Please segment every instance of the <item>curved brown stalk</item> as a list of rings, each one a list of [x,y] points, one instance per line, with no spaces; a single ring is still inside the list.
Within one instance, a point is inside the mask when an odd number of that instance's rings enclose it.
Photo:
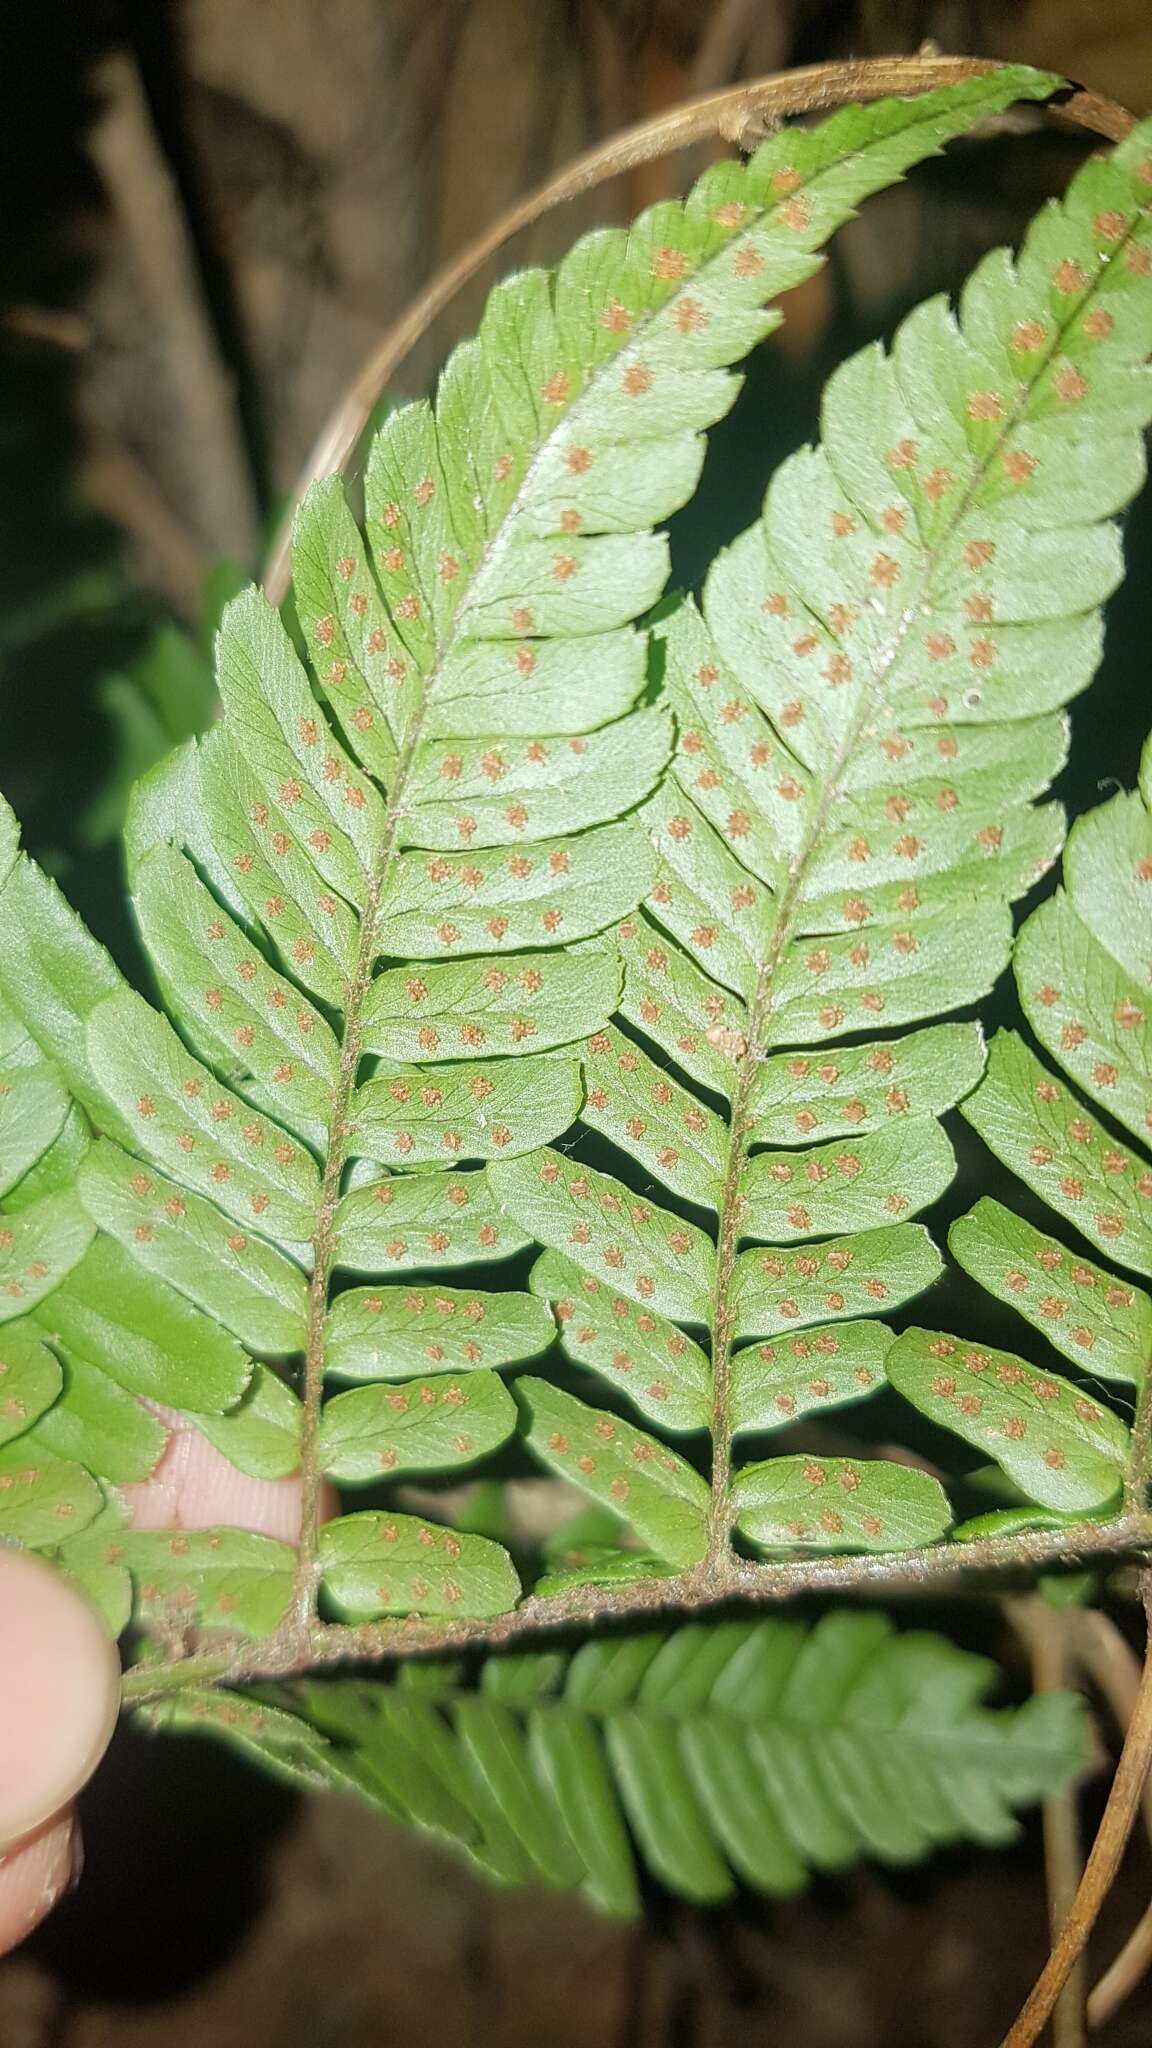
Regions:
[[[917,93],[999,68],[988,59],[909,56],[822,64],[770,75],[688,101],[626,130],[574,159],[567,167],[512,207],[437,273],[380,340],[339,399],[308,456],[268,559],[263,588],[272,604],[280,604],[289,588],[292,521],[295,509],[312,483],[339,471],[349,460],[377,402],[410,352],[459,291],[512,238],[554,208],[639,165],[708,139],[734,140],[752,119],[769,127],[788,116],[818,111],[825,113],[844,103],[871,101],[893,93]],[[1115,102],[1078,88],[1055,109],[1063,120],[1116,142],[1132,128],[1134,117]]]
[[[1059,1691],[1075,1683],[1076,1653],[1073,1635],[1076,1615],[1054,1607],[1041,1596],[1034,1594],[1004,1602],[1008,1617],[1028,1651],[1035,1693]],[[1077,1790],[1074,1781],[1049,1794],[1042,1806],[1044,1855],[1050,1940],[1055,1943],[1073,1902],[1083,1869]],[[1086,1966],[1083,1957],[1078,1958],[1053,2012],[1053,2048],[1085,2048]]]
[[[1152,1761],[1152,1643],[1146,1646],[1145,1661],[1132,1716],[1105,1810],[1076,1895],[1053,1951],[1017,2019],[1004,2038],[1000,2048],[1031,2048],[1041,2035],[1080,1956],[1117,1873],[1134,1824]],[[1143,1575],[1142,1592],[1149,1634],[1152,1638],[1152,1575]]]
[[[1098,1610],[1082,1610],[1074,1616],[1074,1645],[1078,1660],[1105,1700],[1118,1727],[1126,1734],[1139,1690],[1140,1663],[1123,1634],[1109,1616]],[[1092,2031],[1102,2028],[1152,1969],[1152,1905],[1148,1906],[1119,1952],[1094,1986],[1087,2001],[1087,2020]],[[1152,1841],[1152,1778],[1145,1785],[1143,1804],[1145,1830]]]

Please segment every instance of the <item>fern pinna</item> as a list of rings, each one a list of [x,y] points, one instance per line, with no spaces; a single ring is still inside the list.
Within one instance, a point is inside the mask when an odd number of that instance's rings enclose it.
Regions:
[[[980,1519],[977,1530],[1034,1526],[1061,1515],[1107,1512],[1125,1492],[1133,1510],[1144,1508],[1141,1478],[1151,1420],[1147,1388],[1152,1339],[1152,1299],[1128,1275],[1152,1276],[1152,1062],[1149,1057],[1148,989],[1152,981],[1152,930],[1146,893],[1152,883],[1152,748],[1144,750],[1139,791],[1118,794],[1072,826],[1064,859],[1064,887],[1028,918],[1015,949],[1014,968],[1024,1014],[1059,1075],[1014,1033],[1002,1032],[993,1040],[985,1076],[963,1111],[994,1153],[1108,1262],[1104,1266],[988,1196],[952,1226],[948,1242],[955,1258],[978,1282],[1024,1318],[1056,1352],[1095,1379],[1137,1387],[1136,1472],[1129,1470],[1129,1432],[1113,1411],[1058,1373],[1040,1370],[1014,1354],[919,1329],[905,1332],[888,1356],[891,1381],[925,1413],[987,1452],[1034,1507],[1010,1508]]]
[[[1082,1766],[1084,1725],[1071,1692],[1039,1694],[1020,1709],[989,1709],[980,1704],[996,1673],[990,1662],[922,1630],[896,1633],[880,1614],[840,1609],[810,1623],[779,1618],[694,1623],[586,1642],[578,1648],[488,1658],[477,1686],[454,1664],[406,1665],[393,1683],[303,1682],[259,1701],[194,1690],[144,1710],[152,1726],[220,1734],[289,1782],[324,1790],[354,1790],[388,1815],[454,1844],[489,1878],[578,1889],[603,1911],[630,1916],[640,1905],[637,1858],[673,1893],[710,1904],[729,1896],[737,1878],[773,1896],[797,1892],[813,1872],[838,1871],[869,1855],[899,1866],[958,1839],[1000,1846],[1017,1837],[1015,1810]]]

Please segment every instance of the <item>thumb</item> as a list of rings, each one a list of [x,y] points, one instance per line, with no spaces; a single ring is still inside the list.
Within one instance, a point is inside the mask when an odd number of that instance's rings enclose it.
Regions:
[[[55,1900],[72,1870],[71,1823],[64,1809],[95,1768],[110,1738],[118,1708],[119,1668],[116,1653],[93,1612],[62,1576],[34,1556],[0,1546],[0,1952],[22,1938]]]

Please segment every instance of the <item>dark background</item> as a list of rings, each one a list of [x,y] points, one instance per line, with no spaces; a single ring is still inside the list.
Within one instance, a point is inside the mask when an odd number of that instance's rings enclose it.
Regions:
[[[210,715],[210,627],[221,599],[258,565],[316,433],[365,352],[437,265],[578,149],[696,90],[827,57],[910,51],[934,37],[943,51],[1011,57],[1054,67],[1145,112],[1152,106],[1152,11],[1143,0],[789,0],[123,0],[7,0],[0,18],[0,778],[35,852],[130,968],[115,832],[128,775]],[[708,2048],[759,2040],[793,2048],[992,2048],[1045,1952],[1043,1889],[1036,1825],[1009,1856],[953,1853],[910,1875],[861,1874],[780,1908],[753,1899],[708,1915],[656,1899],[643,1927],[618,1929],[563,1898],[488,1891],[446,1856],[334,1801],[302,1805],[211,1748],[123,1734],[85,1806],[90,1863],[83,1888],[32,1946],[0,1968],[0,2039],[6,2048],[361,2048],[361,2044]],[[843,353],[891,327],[927,291],[956,285],[983,249],[1011,237],[1084,156],[1084,143],[1054,129],[962,147],[868,208],[753,362],[739,405],[714,435],[701,494],[673,531],[676,577],[692,585],[717,547],[753,519],[770,468],[815,431],[821,382]],[[1130,578],[1111,608],[1105,669],[1075,721],[1076,753],[1058,791],[1073,812],[1132,775],[1150,707],[1143,619],[1152,549],[1149,494],[1126,522]],[[621,219],[677,187],[678,168],[652,166],[540,225],[506,261],[547,260],[596,219]],[[405,369],[402,396],[419,392],[482,302],[480,283],[466,291]],[[1139,1843],[1097,1942],[1104,1960],[1146,1901],[1152,1862]],[[1108,2048],[1150,2048],[1152,1995],[1143,1994],[1100,2036]],[[997,1615],[926,1617],[1019,1660]],[[952,1214],[998,1174],[970,1134]],[[1097,1783],[1084,1795],[1088,1824],[1103,1800]],[[941,1317],[965,1314],[957,1283]]]

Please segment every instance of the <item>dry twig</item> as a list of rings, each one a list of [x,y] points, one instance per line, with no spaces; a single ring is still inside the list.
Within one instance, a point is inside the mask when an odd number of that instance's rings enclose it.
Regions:
[[[131,250],[138,281],[162,347],[172,392],[184,424],[183,448],[198,529],[215,550],[247,563],[255,558],[259,542],[258,509],[236,409],[233,381],[220,356],[182,206],[152,122],[138,68],[128,54],[118,53],[105,60],[96,82],[104,107],[91,135],[91,151]]]
[[[1001,2048],[1034,2048],[1085,1945],[1117,1873],[1131,1833],[1152,1762],[1152,1640],[1146,1647],[1145,1661],[1132,1717],[1105,1810],[1075,1898],[1047,1963],[1019,2015],[1005,2037]],[[1152,1575],[1144,1573],[1142,1589],[1148,1633],[1152,1639]]]

